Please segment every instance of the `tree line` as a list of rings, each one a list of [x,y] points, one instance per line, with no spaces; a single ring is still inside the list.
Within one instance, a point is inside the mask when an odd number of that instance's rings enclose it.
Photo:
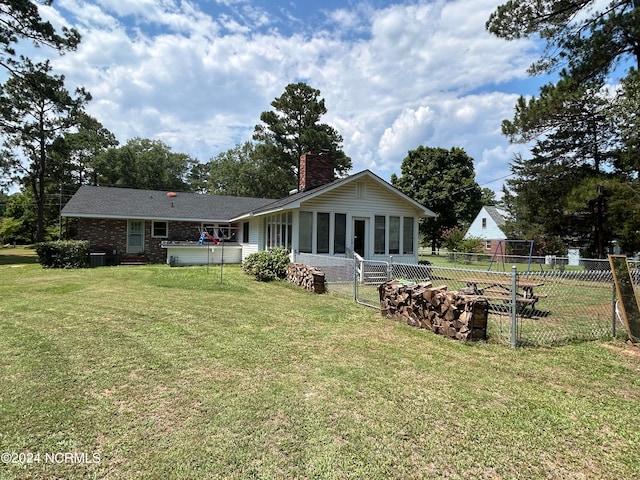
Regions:
[[[603,257],[615,241],[626,254],[640,251],[640,159],[640,132],[638,114],[640,107],[640,0],[611,0],[607,5],[591,0],[509,0],[494,11],[485,25],[489,32],[508,41],[526,37],[539,38],[547,45],[542,57],[530,67],[530,75],[555,74],[556,81],[543,86],[536,96],[519,98],[513,119],[503,121],[502,130],[512,143],[532,144],[531,155],[515,157],[511,164],[512,178],[504,185],[502,202],[511,215],[505,229],[510,239],[535,240],[541,253],[563,254],[568,246],[582,248],[585,255]],[[204,162],[174,151],[161,141],[133,137],[122,146],[111,132],[84,111],[92,95],[81,87],[69,93],[63,76],[55,74],[49,62],[34,62],[17,51],[18,45],[26,40],[61,53],[74,51],[82,39],[76,30],[67,28],[58,31],[40,17],[36,1],[22,0],[0,4],[0,65],[9,75],[0,88],[0,126],[3,142],[0,158],[3,184],[20,185],[20,193],[9,196],[0,193],[0,236],[34,242],[59,234],[59,206],[84,184],[273,198],[281,198],[298,185],[298,160],[305,151],[324,151],[332,155],[338,175],[347,174],[352,162],[342,149],[343,136],[321,118],[328,112],[319,91],[302,82],[287,85],[284,92],[270,103],[273,110],[263,111],[251,139]],[[448,149],[419,146],[402,161],[400,176],[392,175],[391,184],[438,214],[419,226],[424,239],[435,251],[448,233],[466,228],[483,205],[496,203],[492,192],[476,184],[473,160],[459,147]]]
[[[519,98],[515,107],[514,119],[503,121],[502,130],[512,143],[533,144],[530,156],[515,158],[510,167],[514,177],[506,182],[503,199],[512,216],[505,229],[511,238],[535,239],[539,245],[553,245],[553,253],[563,253],[568,246],[581,248],[586,256],[604,258],[615,241],[623,253],[631,254],[640,251],[640,187],[639,181],[640,159],[640,0],[612,0],[606,3],[589,0],[521,0],[506,2],[495,10],[485,25],[490,32],[507,41],[530,37],[542,39],[546,47],[543,54],[529,69],[530,75],[553,74],[557,80],[542,86],[537,96]]]
[[[342,137],[334,128],[320,121],[327,110],[319,91],[303,83],[289,84],[282,95],[271,102],[275,110],[262,112],[251,142],[245,142],[203,164],[186,154],[173,152],[169,146],[158,140],[134,138],[121,145],[114,135],[96,119],[87,114],[85,108],[91,100],[91,94],[81,87],[72,92],[67,89],[64,76],[55,73],[49,61],[35,62],[18,51],[21,42],[28,41],[40,47],[54,50],[61,54],[74,51],[82,39],[75,29],[63,27],[60,32],[41,18],[36,1],[20,0],[0,4],[0,65],[9,77],[0,87],[0,131],[2,135],[2,148],[0,152],[1,188],[19,186],[20,192],[9,196],[3,192],[0,196],[0,239],[26,242],[36,242],[61,235],[59,215],[61,207],[82,184],[134,188],[191,191],[203,193],[279,198],[298,185],[297,173],[300,154],[309,151],[322,151],[331,154],[338,174],[345,174],[351,167],[351,161],[342,148]]]
[[[54,74],[50,62],[36,63],[16,53],[14,48],[19,40],[29,39],[39,45],[63,53],[74,50],[82,39],[76,30],[64,28],[60,34],[48,23],[41,20],[35,2],[22,0],[0,6],[0,39],[5,41],[0,63],[9,73],[9,78],[0,88],[0,128],[4,138],[0,159],[4,186],[12,184],[21,186],[20,192],[10,196],[0,194],[0,237],[25,242],[35,242],[63,235],[59,215],[61,207],[81,185],[90,185],[183,191],[276,199],[284,197],[299,185],[298,172],[300,156],[307,151],[325,152],[332,157],[337,175],[342,177],[352,168],[351,159],[342,151],[343,138],[333,127],[321,121],[327,110],[320,91],[302,82],[287,85],[283,94],[271,102],[272,110],[262,112],[251,141],[240,144],[203,163],[183,153],[177,153],[161,141],[134,137],[121,146],[114,134],[84,110],[92,95],[82,87],[71,93],[66,89],[64,76]],[[473,160],[460,149],[421,149],[414,154],[410,152],[407,162],[433,164],[420,173],[421,178],[447,171],[447,162],[462,162],[460,170],[473,188],[473,195],[467,190],[456,202],[457,208],[420,227],[435,246],[443,229],[469,220],[473,210],[477,210],[480,189],[474,181]],[[410,175],[408,167],[401,178],[392,179],[399,189],[443,212],[453,203],[432,196],[428,190],[435,187],[441,198],[443,190],[460,186],[460,177],[442,176],[443,181],[421,182],[419,189],[405,178]]]

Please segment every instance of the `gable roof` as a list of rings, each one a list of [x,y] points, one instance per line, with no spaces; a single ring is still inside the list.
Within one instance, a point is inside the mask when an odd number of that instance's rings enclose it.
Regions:
[[[62,209],[62,216],[67,217],[160,220],[207,222],[216,222],[225,223],[284,210],[299,208],[302,202],[326,194],[339,187],[364,178],[371,180],[409,204],[418,210],[420,219],[435,216],[433,212],[400,191],[370,171],[365,170],[358,173],[332,182],[314,189],[294,194],[279,200],[258,198],[178,192],[173,196],[168,196],[169,191],[144,190],[114,187],[82,186]]]
[[[284,210],[299,208],[302,202],[310,200],[318,196],[326,194],[337,188],[358,180],[365,178],[369,178],[378,184],[414,207],[420,211],[419,218],[433,217],[436,215],[432,211],[403,193],[367,169],[356,174],[343,178],[334,181],[314,189],[296,193],[289,196],[243,214],[237,217],[232,218],[233,222],[247,217],[263,215]]]
[[[509,214],[504,210],[494,206],[483,206],[484,209],[493,220],[498,227],[500,227],[504,225],[506,221],[506,218]]]
[[[472,238],[499,240],[507,240],[506,235],[502,229],[509,215],[507,211],[494,206],[483,206],[470,225],[464,236],[465,239]],[[489,221],[483,222],[485,220]]]
[[[234,217],[274,202],[270,199],[177,192],[175,196],[168,196],[169,191],[145,190],[111,187],[82,186],[62,209],[62,216],[73,217],[162,220],[206,222],[227,222]]]

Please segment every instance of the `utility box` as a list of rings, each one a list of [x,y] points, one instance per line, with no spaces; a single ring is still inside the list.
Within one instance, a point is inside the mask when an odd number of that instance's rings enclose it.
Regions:
[[[92,253],[89,253],[90,259],[90,265],[93,269],[93,267],[98,267],[105,266],[106,253],[102,252],[96,252]]]

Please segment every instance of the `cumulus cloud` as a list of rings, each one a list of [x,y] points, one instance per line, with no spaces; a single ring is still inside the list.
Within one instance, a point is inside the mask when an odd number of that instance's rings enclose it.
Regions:
[[[406,145],[418,145],[426,138],[430,138],[433,134],[434,113],[432,109],[427,106],[421,106],[415,110],[411,108],[404,109],[390,127],[386,129],[379,141],[379,153],[382,159],[390,159],[394,160],[406,153],[407,150]]]
[[[177,150],[204,161],[250,138],[261,111],[271,109],[270,102],[284,91],[286,84],[303,80],[321,92],[329,111],[325,119],[343,135],[345,151],[352,158],[355,172],[368,167],[384,178],[398,172],[406,152],[419,146],[462,146],[476,161],[479,178],[487,171],[505,170],[512,152],[500,132],[500,121],[511,117],[515,95],[501,91],[502,84],[526,78],[526,68],[536,56],[536,45],[528,41],[506,42],[488,35],[483,25],[500,0],[402,1],[375,8],[372,3],[332,2],[336,7],[291,4],[275,0],[269,10],[244,0],[191,1],[109,0],[57,0],[46,12],[58,24],[69,24],[79,29],[84,38],[77,52],[54,58],[56,68],[66,75],[70,89],[83,84],[94,95],[88,111],[116,134],[121,143],[134,136],[161,139]]]

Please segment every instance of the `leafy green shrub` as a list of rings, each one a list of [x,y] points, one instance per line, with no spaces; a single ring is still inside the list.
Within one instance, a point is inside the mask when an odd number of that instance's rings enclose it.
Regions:
[[[259,252],[251,254],[245,259],[242,265],[242,269],[247,273],[254,276],[259,281],[268,281],[285,278],[287,274],[287,269],[290,262],[288,250],[282,247],[276,247],[269,250]]]
[[[51,241],[37,244],[36,251],[38,255],[39,261],[43,268],[85,268],[89,266],[89,255],[90,241]]]

